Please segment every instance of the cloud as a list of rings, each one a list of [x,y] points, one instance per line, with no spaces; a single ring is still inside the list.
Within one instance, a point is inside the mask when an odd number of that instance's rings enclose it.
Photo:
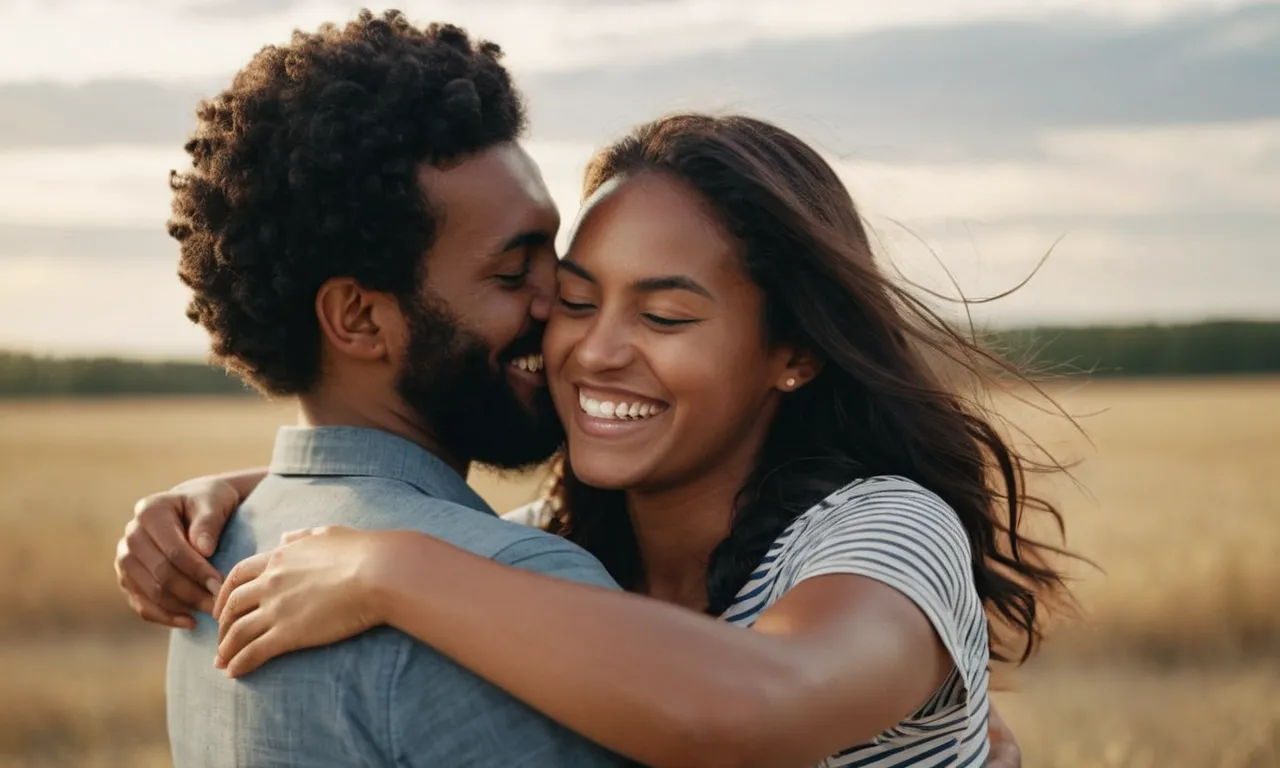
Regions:
[[[1280,242],[1280,222],[1256,220],[1251,228],[1225,224],[1134,231],[1119,223],[1083,225],[1068,233],[1044,267],[1024,289],[989,306],[974,308],[978,322],[1004,325],[1049,322],[1065,323],[1193,319],[1206,316],[1280,316],[1280,268],[1274,265],[1275,242]],[[189,293],[176,277],[176,247],[161,233],[149,230],[24,228],[0,225],[0,346],[70,354],[90,352],[198,356],[207,350],[207,336],[183,316]],[[1009,223],[966,225],[956,223],[916,230],[938,252],[970,298],[995,294],[1021,281],[1062,231],[1059,226]],[[876,226],[883,260],[898,265],[910,278],[931,288],[955,295],[937,264],[910,235],[882,222]]]
[[[54,260],[37,255],[0,258],[0,348],[71,354],[112,353],[135,355],[205,355],[208,348],[207,336],[183,316],[189,293],[176,277],[173,265],[154,259],[119,253],[108,259],[101,253],[88,253]]]
[[[1280,316],[1280,266],[1273,257],[1280,240],[1280,120],[1262,123],[1052,132],[1042,138],[1037,158],[959,163],[874,163],[833,159],[877,235],[879,254],[915,281],[950,295],[954,291],[928,248],[934,250],[970,297],[1000,293],[1021,281],[1056,240],[1065,235],[1041,273],[1021,292],[976,312],[979,319],[1000,324],[1194,318],[1206,315]],[[162,230],[169,209],[165,174],[178,158],[169,148],[86,148],[0,153],[0,174],[17,193],[0,199],[0,344],[69,352],[90,348],[200,355],[206,339],[182,317],[187,291],[176,281],[177,247]],[[580,173],[592,147],[579,143],[531,142],[529,146],[569,223],[576,208]]]
[[[1280,119],[1244,123],[1049,131],[1036,142],[1034,155],[1024,159],[969,160],[954,162],[834,160],[834,165],[856,199],[880,215],[912,221],[955,219],[992,222],[1055,219],[1065,221],[1123,221],[1146,217],[1186,217],[1204,213],[1270,216],[1280,209]]]
[[[165,144],[180,147],[188,133],[195,128],[195,110],[200,97],[214,93],[211,89],[134,80],[108,80],[76,85],[53,83],[0,83],[0,112],[5,118],[0,124],[0,148],[14,148],[128,143],[133,144]]]
[[[134,354],[204,355],[208,338],[183,316],[190,292],[177,280],[177,247],[161,230],[82,227],[64,228],[0,224],[0,347],[68,353],[111,352]]]
[[[13,263],[20,261],[76,264],[87,260],[110,268],[113,264],[139,259],[155,264],[158,259],[167,262],[167,274],[176,276],[177,262],[177,245],[161,227],[102,227],[91,225],[68,227],[45,226],[3,222],[0,226],[0,262]]]
[[[169,213],[168,171],[187,167],[186,159],[180,148],[91,146],[78,148],[58,148],[38,152],[22,151],[0,152],[0,177],[6,180],[0,187],[0,223],[53,226],[100,226],[106,228],[152,227],[160,231]]]
[[[304,0],[187,0],[176,4],[181,13],[203,20],[212,19],[230,19],[243,20],[265,15],[274,15],[293,10],[304,4]]]
[[[1255,122],[1142,128],[1068,129],[1050,131],[1036,140],[1028,157],[942,161],[828,157],[866,213],[922,224],[951,220],[992,223],[1052,220],[1067,223],[1193,217],[1206,214],[1272,216],[1280,207],[1280,119]],[[160,230],[169,213],[168,171],[187,167],[186,157],[177,146],[88,146],[0,152],[0,177],[10,181],[0,189],[0,222],[114,228],[150,227]],[[593,151],[590,143],[538,141],[526,143],[566,218],[577,209],[582,169]]]
[[[593,141],[663,112],[681,109],[752,112],[804,130],[832,151],[884,157],[927,154],[932,157],[1005,156],[1035,151],[1036,135],[1049,129],[1231,121],[1280,117],[1280,7],[1273,5],[1165,19],[1151,24],[1121,25],[1074,17],[893,29],[829,38],[760,43],[736,49],[658,61],[646,66],[608,67],[524,78],[536,130],[540,135]],[[1244,41],[1239,29],[1275,30]]]
[[[1280,297],[1274,289],[1280,282],[1280,266],[1274,263],[1275,244],[1280,241],[1280,222],[1257,216],[1248,222],[1198,221],[1196,226],[1134,227],[1126,223],[1088,223],[1067,229],[1052,224],[1002,223],[985,225],[962,222],[906,230],[885,222],[872,222],[881,263],[901,271],[912,282],[955,299],[958,295],[953,278],[966,298],[975,299],[1003,294],[1031,277],[1026,286],[991,304],[971,307],[978,322],[1002,325],[1061,324],[1195,320],[1210,317],[1280,318]],[[943,308],[957,317],[960,308],[952,303]],[[1048,258],[1037,272],[1037,265],[1048,253]]]
[[[740,47],[763,41],[846,36],[858,32],[906,26],[947,25],[1004,18],[1043,19],[1054,14],[1086,15],[1113,24],[1147,23],[1184,14],[1250,5],[1252,0],[1000,0],[897,0],[891,3],[857,3],[834,0],[690,0],[589,2],[574,0],[409,0],[395,4],[417,21],[448,20],[502,43],[516,66],[527,72],[578,68],[613,63],[644,64],[657,58]],[[131,76],[166,79],[219,75],[233,70],[262,45],[287,39],[294,28],[311,29],[323,22],[348,20],[366,3],[331,0],[8,0],[0,5],[0,71],[5,79],[52,79],[82,81],[90,77]],[[57,29],[37,46],[30,45],[31,29]]]
[[[534,134],[539,139],[594,143],[663,112],[675,110],[745,111],[781,121],[836,153],[856,152],[863,160],[1019,157],[1044,151],[1038,137],[1051,129],[1217,122],[1280,116],[1280,5],[1260,5],[1170,17],[1140,23],[1074,15],[886,29],[774,40],[739,41],[732,49],[665,57],[658,54],[551,73],[511,65],[529,98]],[[0,113],[14,118],[0,122],[0,148],[109,142],[180,143],[191,128],[196,101],[222,86],[225,77],[198,82],[98,81],[78,86],[50,83],[0,84]],[[682,17],[684,34],[719,39],[720,16]],[[634,31],[612,35],[590,28],[592,45],[618,48],[617,36],[640,35]],[[661,45],[664,33],[654,28],[634,39]]]
[[[1280,5],[1087,0],[1065,15],[1066,0],[1048,0],[1029,12],[1023,0],[909,0],[875,5],[775,0],[728,4],[711,0],[442,2],[429,9],[511,45],[509,61],[530,98],[535,126],[530,147],[568,221],[577,206],[581,169],[594,147],[636,123],[673,109],[745,111],[777,120],[825,150],[880,238],[883,257],[933,289],[951,290],[926,246],[934,248],[970,296],[1000,292],[1021,280],[1060,235],[1067,236],[1027,288],[977,314],[996,322],[1175,319],[1214,315],[1280,315],[1280,218]],[[49,350],[202,354],[206,340],[182,315],[187,293],[175,277],[177,249],[162,227],[169,211],[168,170],[186,165],[181,148],[200,98],[215,93],[258,47],[312,21],[350,17],[345,3],[127,0],[100,5],[74,0],[30,7],[26,23],[0,6],[0,71],[27,82],[0,85],[0,345]],[[39,22],[64,28],[46,44],[30,46],[30,30]]]

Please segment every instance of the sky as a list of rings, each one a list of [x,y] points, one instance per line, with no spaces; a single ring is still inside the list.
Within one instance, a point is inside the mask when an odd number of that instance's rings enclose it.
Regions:
[[[897,0],[893,3],[796,0],[456,0],[399,4],[414,21],[451,21],[500,44],[531,109],[530,148],[568,222],[576,211],[581,170],[593,149],[641,121],[675,110],[744,112],[775,121],[810,141],[836,166],[868,222],[885,266],[930,289],[976,298],[1004,292],[1049,258],[1024,289],[973,311],[986,324],[1170,322],[1216,317],[1280,317],[1280,2],[1147,0]],[[189,294],[176,278],[177,248],[163,231],[169,212],[168,171],[187,165],[181,149],[199,99],[216,94],[262,45],[287,41],[291,30],[354,17],[360,5],[269,0],[0,0],[0,346],[48,353],[200,357],[207,339],[182,313]]]

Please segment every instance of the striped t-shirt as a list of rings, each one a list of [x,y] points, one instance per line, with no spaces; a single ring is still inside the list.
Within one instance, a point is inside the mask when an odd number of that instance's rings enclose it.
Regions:
[[[952,674],[917,712],[871,742],[853,745],[819,764],[819,768],[959,767],[984,765],[988,754],[988,671],[989,653],[986,616],[972,579],[970,543],[955,512],[936,495],[905,477],[882,476],[855,481],[829,496],[797,518],[780,534],[722,618],[728,623],[749,628],[760,614],[800,582],[818,576],[843,573],[862,576],[887,584],[913,601],[930,621],[954,663]],[[510,513],[506,518],[537,525],[546,507],[530,505]]]

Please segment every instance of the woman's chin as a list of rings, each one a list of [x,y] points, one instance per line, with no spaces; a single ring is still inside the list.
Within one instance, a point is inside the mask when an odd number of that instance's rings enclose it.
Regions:
[[[637,473],[635,464],[612,460],[604,460],[599,456],[590,457],[580,462],[571,452],[570,457],[574,474],[582,483],[603,490],[625,490],[636,487],[643,478],[642,473]]]

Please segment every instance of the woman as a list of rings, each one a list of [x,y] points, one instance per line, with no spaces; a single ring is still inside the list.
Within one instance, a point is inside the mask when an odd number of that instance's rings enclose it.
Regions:
[[[1041,563],[1041,546],[1017,534],[1025,510],[1057,511],[1024,491],[1022,470],[1031,465],[1003,440],[984,410],[945,384],[928,360],[942,359],[980,373],[979,362],[992,360],[878,271],[854,204],[830,167],[813,150],[783,130],[752,119],[685,115],[650,122],[598,155],[587,169],[583,212],[560,270],[559,300],[543,340],[549,386],[569,437],[552,502],[539,510],[548,526],[594,553],[630,594],[567,583],[498,565],[417,533],[326,529],[295,534],[278,550],[244,561],[231,572],[213,610],[220,626],[219,664],[238,677],[279,653],[336,641],[382,623],[410,633],[551,717],[623,755],[651,765],[981,765],[988,755],[988,664],[1006,641],[1020,640],[1025,660],[1039,637],[1039,609],[1063,587],[1059,573]]]

